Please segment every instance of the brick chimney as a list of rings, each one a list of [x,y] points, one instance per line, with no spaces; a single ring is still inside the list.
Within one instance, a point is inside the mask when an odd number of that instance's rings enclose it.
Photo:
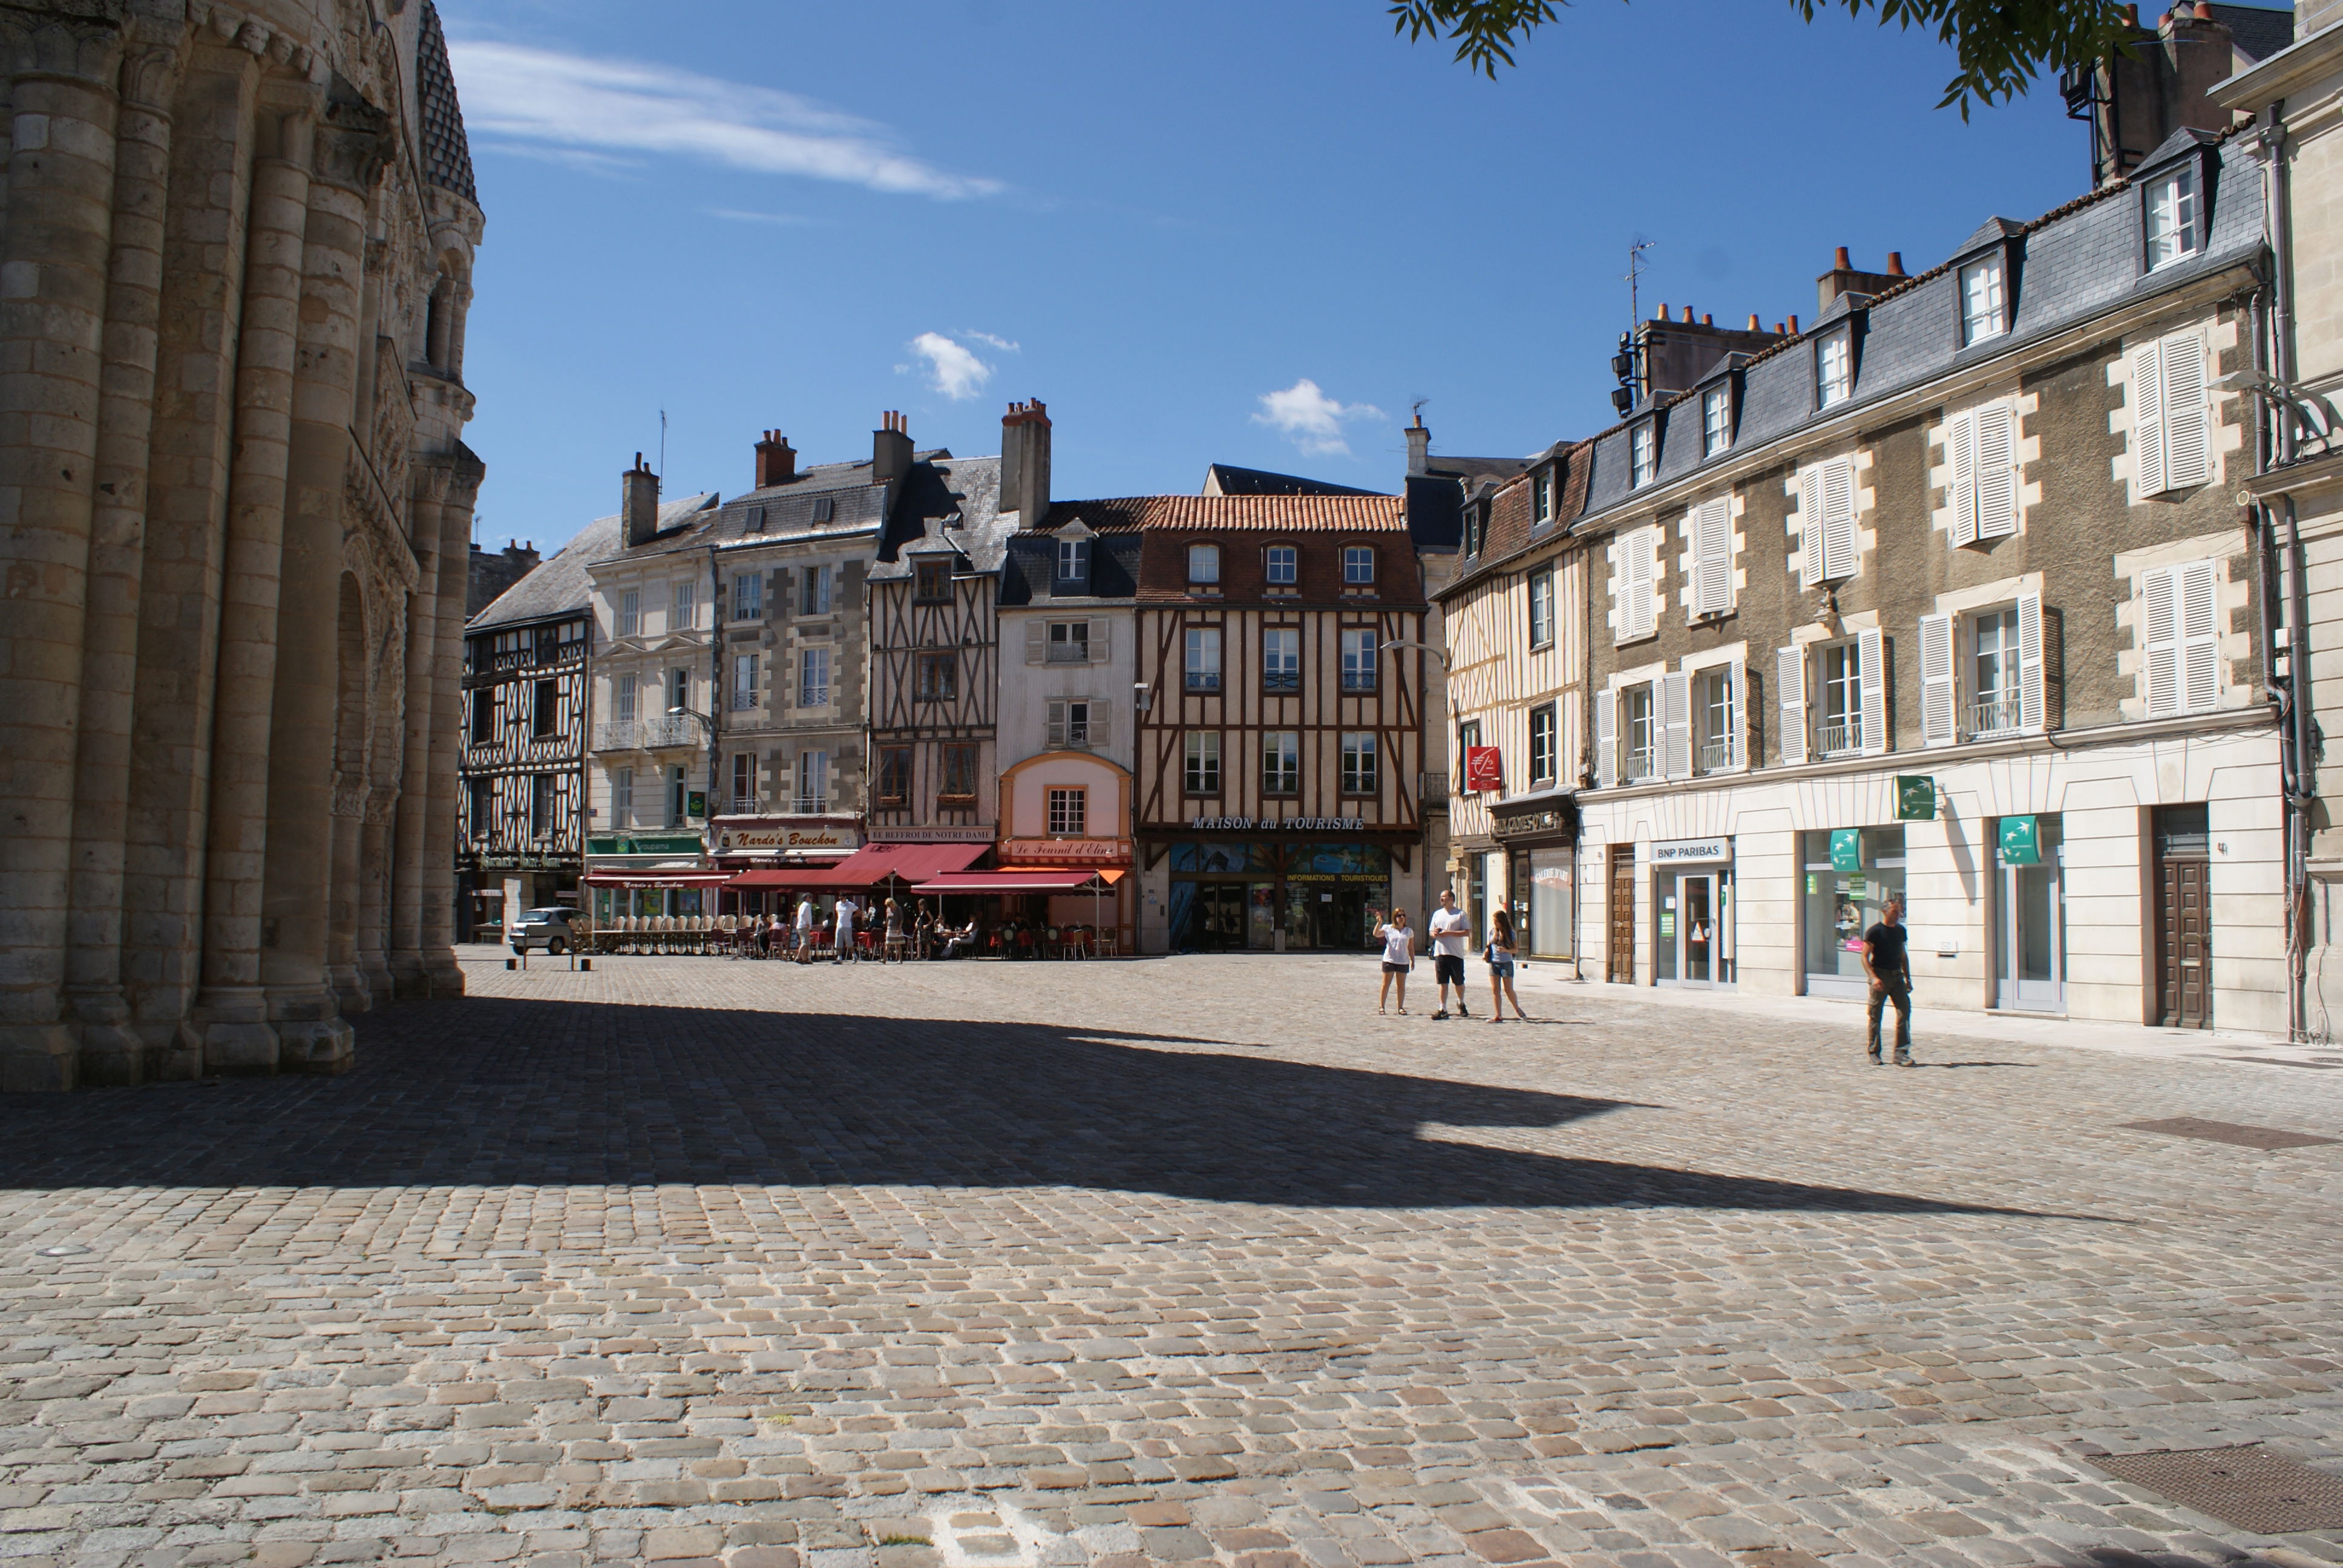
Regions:
[[[1872,272],[1853,268],[1847,246],[1836,246],[1833,267],[1817,278],[1818,312],[1825,312],[1840,295],[1851,293],[1873,297],[1906,281],[1899,253],[1890,253],[1888,269],[1884,272]]]
[[[1429,443],[1430,434],[1419,412],[1414,417],[1413,423],[1404,430],[1408,454],[1406,474],[1419,477],[1428,471]]]
[[[914,451],[908,432],[906,417],[900,412],[889,411],[882,414],[882,427],[874,432],[872,483],[890,484],[907,475]]]
[[[796,454],[779,430],[766,430],[755,447],[755,487],[759,489],[787,483],[795,477]]]
[[[659,477],[649,470],[639,451],[636,456],[634,466],[622,475],[622,514],[625,545],[631,548],[649,542],[659,530]]]
[[[1002,419],[1001,472],[1000,507],[1004,510],[1014,509],[1018,514],[1020,528],[1030,528],[1041,524],[1051,505],[1051,423],[1042,401],[1035,399],[1027,404],[1011,403]]]

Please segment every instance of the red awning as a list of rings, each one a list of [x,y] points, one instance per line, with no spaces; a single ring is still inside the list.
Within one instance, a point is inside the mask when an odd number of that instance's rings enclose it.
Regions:
[[[1098,872],[1075,869],[1030,869],[1014,871],[977,871],[943,875],[912,888],[911,891],[922,894],[970,893],[1063,893],[1087,889]]]
[[[732,876],[722,885],[730,890],[789,889],[808,890],[840,888],[860,888],[867,885],[860,878],[841,880],[838,868],[827,867],[820,869],[798,869],[778,868],[750,869]]]
[[[942,874],[961,871],[990,849],[990,842],[960,842],[918,843],[914,844],[878,842],[866,845],[836,867],[837,886],[871,886],[893,877],[914,882]]]

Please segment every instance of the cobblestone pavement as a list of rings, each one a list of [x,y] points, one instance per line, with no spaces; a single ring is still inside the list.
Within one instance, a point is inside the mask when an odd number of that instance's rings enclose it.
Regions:
[[[963,1568],[1220,1561],[1256,1568],[1395,1563],[1654,1565],[2296,1563],[2343,1561],[2343,1533],[2256,1538],[2095,1469],[2092,1454],[2249,1442],[2343,1472],[2343,1143],[2264,1150],[2126,1128],[2179,1115],[2343,1138],[2343,1072],[1924,1038],[1922,1070],[1867,1068],[1850,1033],[1644,1002],[1603,987],[1532,1001],[1556,1016],[1527,1026],[1375,1017],[1363,960],[1194,958],[1114,964],[809,968],[709,960],[611,959],[589,974],[471,962],[472,997],[366,1016],[355,1073],[0,1100],[0,1555],[25,1563],[716,1561],[739,1568]]]

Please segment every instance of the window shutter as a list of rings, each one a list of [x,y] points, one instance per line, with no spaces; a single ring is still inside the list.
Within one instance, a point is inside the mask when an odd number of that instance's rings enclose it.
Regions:
[[[2162,355],[2158,344],[2141,347],[2135,357],[2130,391],[2133,412],[2132,454],[2134,458],[2136,495],[2143,497],[2160,493],[2167,488],[2163,400]]]
[[[1805,764],[1808,756],[1808,728],[1806,719],[1805,677],[1805,649],[1795,647],[1777,651],[1777,698],[1780,712],[1781,749],[1784,763],[1790,765]]]
[[[1103,749],[1111,743],[1111,708],[1107,702],[1091,699],[1088,708],[1088,724],[1089,746],[1093,749]]]
[[[1047,657],[1047,623],[1039,618],[1028,621],[1026,631],[1025,662],[1030,665],[1045,663]]]
[[[1051,699],[1047,701],[1045,709],[1045,745],[1052,749],[1062,749],[1067,743],[1067,702],[1061,699]]]
[[[1863,727],[1863,755],[1881,755],[1891,749],[1887,731],[1887,691],[1885,660],[1885,639],[1883,632],[1875,628],[1861,631],[1857,636],[1860,653],[1860,689]]]
[[[1689,673],[1664,674],[1658,681],[1661,725],[1661,762],[1663,776],[1670,779],[1689,779],[1693,772],[1691,714],[1691,678]]]
[[[1952,618],[1945,615],[1921,617],[1918,623],[1923,686],[1923,742],[1926,747],[1952,744],[1957,739]]]
[[[2020,719],[2022,728],[2030,732],[2039,732],[2046,729],[2046,717],[2042,608],[2039,595],[2023,595],[2017,600],[2019,653]]]
[[[1751,748],[1752,724],[1749,706],[1750,693],[1745,663],[1735,659],[1731,665],[1729,677],[1734,715],[1734,730],[1731,738],[1735,746],[1735,765],[1744,769],[1755,767],[1755,760]]]
[[[1952,515],[1950,536],[1954,547],[1972,545],[1978,536],[1976,481],[1976,418],[1975,413],[1962,413],[1950,420],[1946,429],[1951,476],[1947,497]]]
[[[1995,538],[2015,534],[2016,523],[2017,480],[2014,407],[2007,403],[1997,403],[1975,411],[1975,463],[1976,538]]]
[[[1827,580],[1837,581],[1855,576],[1857,564],[1853,462],[1848,459],[1837,459],[1825,466],[1822,474],[1825,521],[1823,535],[1824,575]]]
[[[1605,789],[1614,787],[1617,781],[1616,735],[1616,716],[1617,696],[1615,690],[1604,690],[1595,695],[1596,761],[1597,789]]]
[[[1635,604],[1637,636],[1651,636],[1656,629],[1656,581],[1662,535],[1658,528],[1653,525],[1639,531],[1637,549],[1638,573],[1638,589]]]
[[[2177,489],[2204,484],[2210,478],[2206,344],[2201,335],[2192,332],[2169,336],[2161,343],[2163,437],[2166,488]]]
[[[2217,706],[2220,686],[2219,619],[2215,564],[2207,560],[2177,568],[2176,574],[2178,588],[2183,698],[2187,711],[2207,711]]]
[[[2157,568],[2142,575],[2139,587],[2144,602],[2145,689],[2147,714],[2151,717],[2167,716],[2179,711],[2179,635],[2177,578],[2173,568]]]
[[[1088,628],[1088,644],[1089,662],[1096,664],[1109,661],[1111,621],[1105,618],[1091,618]]]
[[[1822,541],[1823,498],[1819,470],[1810,469],[1799,475],[1799,521],[1801,538],[1799,563],[1802,588],[1810,590],[1819,586],[1823,580]]]
[[[1694,515],[1694,613],[1702,616],[1722,614],[1733,608],[1734,597],[1731,565],[1731,529],[1728,499],[1721,498],[1702,504]]]

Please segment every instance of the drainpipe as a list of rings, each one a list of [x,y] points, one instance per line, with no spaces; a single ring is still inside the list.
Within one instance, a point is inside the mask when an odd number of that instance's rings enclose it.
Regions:
[[[725,610],[722,582],[717,548],[712,542],[709,547],[711,588],[711,681],[709,694],[709,719],[707,734],[709,750],[708,784],[702,824],[711,862],[714,856],[713,818],[717,813],[721,715],[727,705],[724,683]]]

